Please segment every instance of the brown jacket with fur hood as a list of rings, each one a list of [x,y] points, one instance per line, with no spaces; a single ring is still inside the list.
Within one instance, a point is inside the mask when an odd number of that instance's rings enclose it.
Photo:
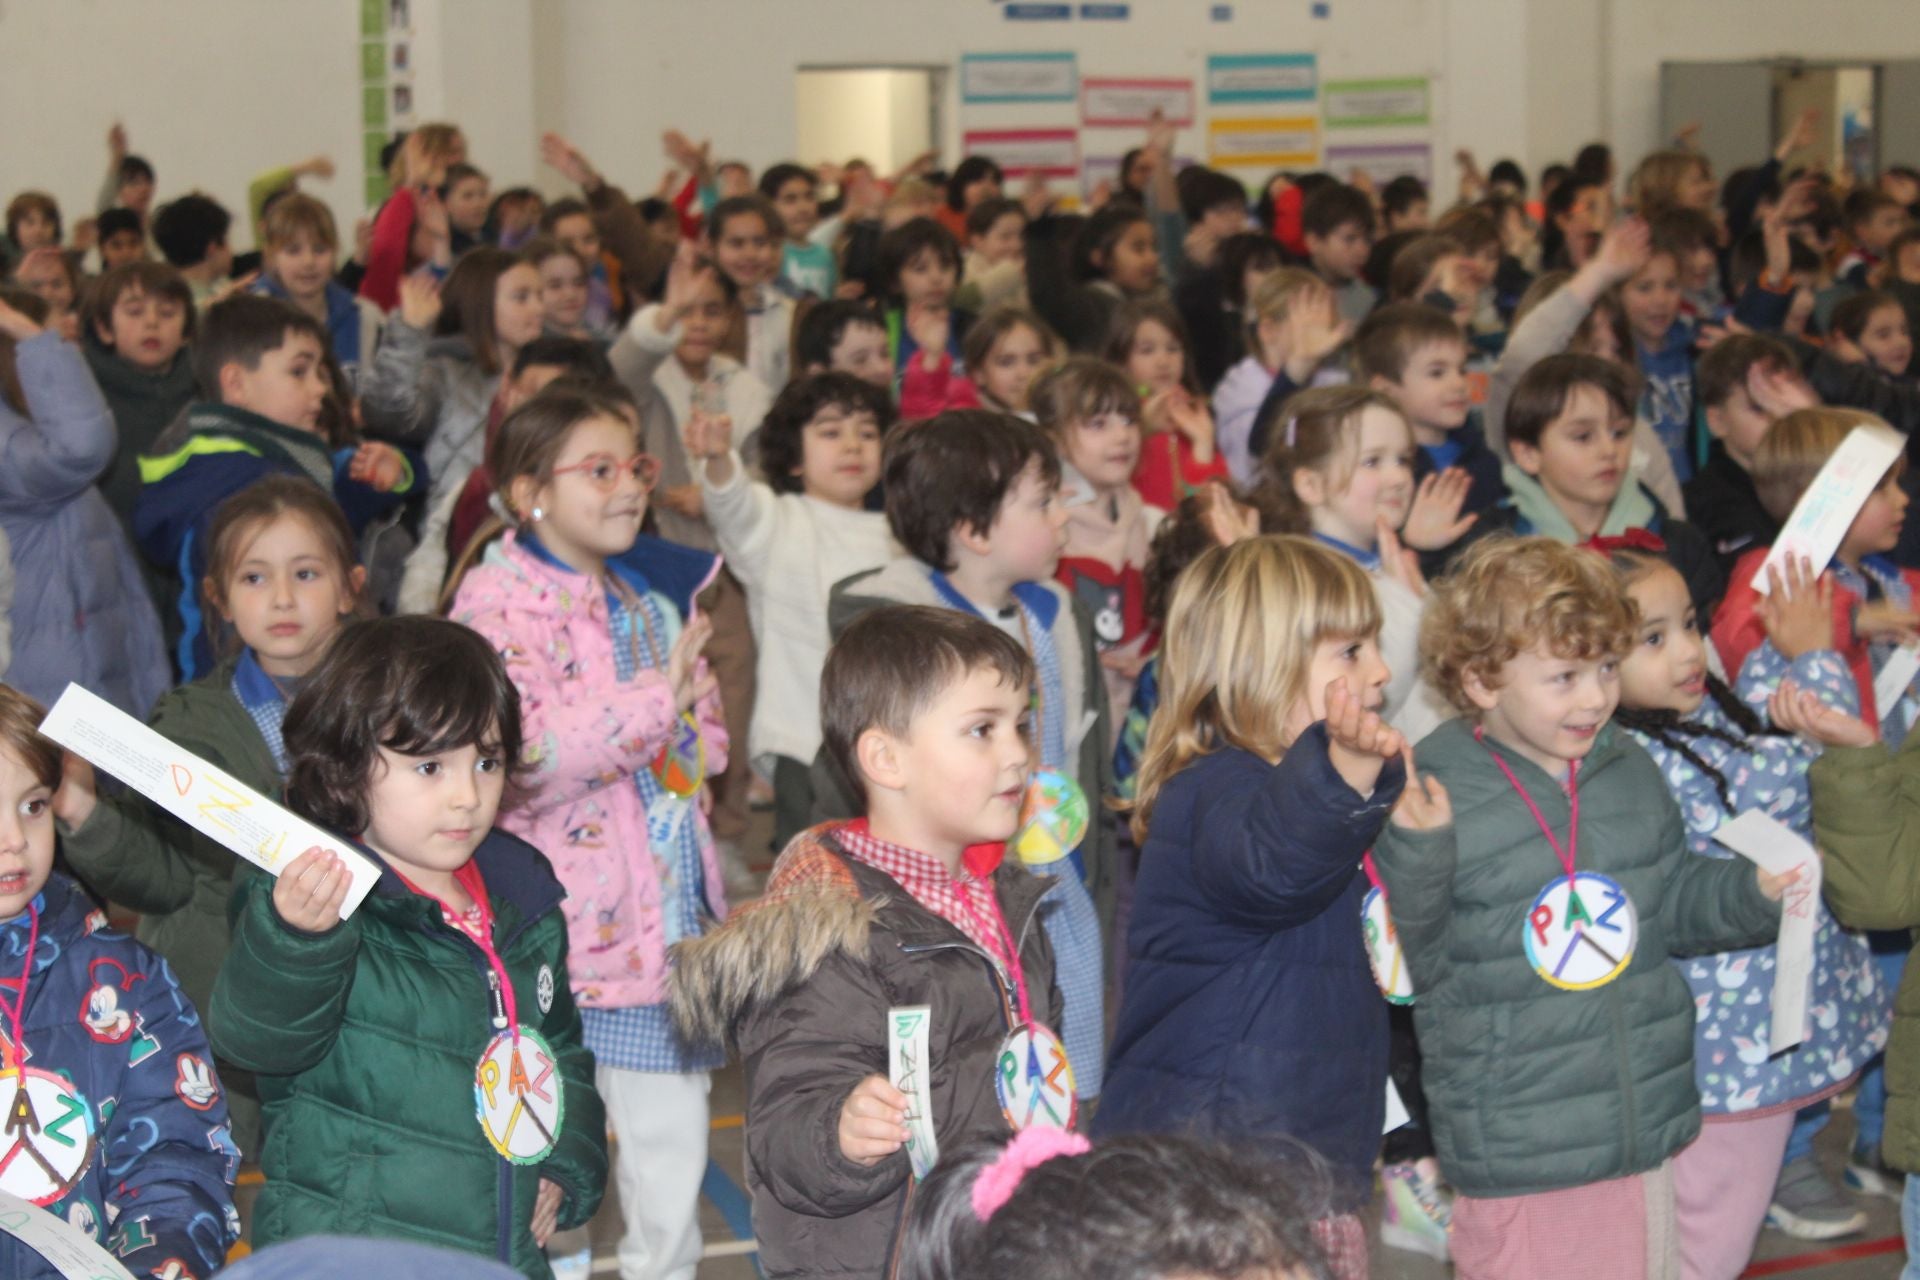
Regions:
[[[746,1162],[761,1264],[770,1280],[800,1277],[884,1277],[911,1192],[908,1159],[904,1149],[868,1167],[849,1162],[839,1151],[838,1124],[845,1099],[864,1077],[888,1074],[887,1013],[892,1006],[931,1005],[931,1095],[938,1145],[945,1152],[967,1141],[1009,1133],[992,1081],[997,1050],[1014,1022],[1012,990],[986,952],[946,921],[919,905],[890,876],[847,855],[828,824],[798,835],[777,862],[765,897],[738,911],[718,930],[677,945],[671,983],[675,1016],[688,1039],[707,1044],[732,1037],[744,1062],[747,1086]],[[1001,908],[1018,945],[1035,1018],[1057,1029],[1062,1002],[1053,980],[1053,955],[1035,911],[1050,882],[1009,859],[993,876]]]

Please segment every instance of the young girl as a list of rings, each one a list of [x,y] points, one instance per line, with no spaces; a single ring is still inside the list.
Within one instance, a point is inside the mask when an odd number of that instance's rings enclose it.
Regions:
[[[39,323],[48,314],[45,303],[28,293],[0,292],[0,448],[8,462],[0,471],[0,529],[10,546],[11,683],[31,697],[55,701],[69,681],[78,682],[130,714],[144,716],[171,681],[157,612],[122,528],[95,483],[116,456],[114,422],[79,350]]]
[[[399,282],[400,310],[387,330],[362,389],[361,406],[367,428],[402,442],[423,445],[431,487],[427,504],[433,508],[448,491],[458,491],[483,455],[488,413],[504,372],[512,368],[518,349],[540,336],[544,317],[539,272],[522,257],[504,250],[484,247],[465,254],[442,287],[415,273]]]
[[[1185,327],[1176,310],[1164,300],[1150,299],[1128,303],[1118,311],[1104,357],[1122,370],[1140,392],[1145,439],[1133,481],[1146,503],[1166,510],[1207,480],[1230,478],[1225,459],[1216,451],[1214,419],[1190,372]]]
[[[1679,257],[1672,248],[1655,245],[1619,291],[1631,352],[1644,384],[1639,409],[1666,451],[1674,473],[1683,486],[1695,469],[1695,439],[1693,393],[1693,357],[1694,327],[1682,314]]]
[[[594,338],[602,336],[587,324],[589,297],[589,275],[585,260],[574,250],[554,239],[543,236],[531,242],[524,251],[525,259],[538,271],[546,329],[549,333],[573,338]]]
[[[46,327],[57,331],[68,342],[79,342],[81,334],[78,307],[81,291],[79,270],[73,257],[58,248],[44,247],[28,251],[14,269],[14,282],[42,298],[49,305],[49,315]]]
[[[1881,980],[1865,937],[1842,931],[1816,896],[1808,905],[1816,920],[1806,1039],[1781,1055],[1769,1053],[1769,1003],[1776,965],[1772,944],[1677,961],[1699,1011],[1695,1032],[1695,1071],[1705,1115],[1701,1136],[1676,1157],[1674,1171],[1681,1255],[1686,1275],[1731,1280],[1746,1266],[1770,1202],[1796,1204],[1795,1187],[1814,1158],[1780,1169],[1798,1109],[1838,1094],[1886,1043],[1893,988]],[[1858,703],[1852,677],[1832,648],[1832,591],[1800,574],[1776,583],[1764,611],[1769,642],[1750,653],[1732,690],[1707,668],[1705,641],[1680,574],[1657,555],[1609,547],[1608,556],[1638,611],[1638,635],[1621,668],[1621,703],[1616,718],[1654,758],[1680,806],[1693,855],[1720,860],[1736,856],[1712,840],[1717,826],[1744,811],[1758,809],[1812,839],[1807,770],[1821,748],[1844,740],[1809,741],[1768,729],[1757,713],[1785,679],[1848,712]]]
[[[779,850],[812,822],[813,795],[809,772],[822,743],[818,689],[829,642],[827,602],[834,583],[885,564],[896,554],[884,513],[867,509],[867,499],[880,477],[881,438],[893,420],[886,393],[848,374],[821,373],[792,382],[773,404],[759,433],[760,463],[766,482],[752,480],[732,442],[728,419],[696,413],[686,428],[686,451],[697,461],[705,509],[729,566],[747,590],[759,662],[751,740],[753,755],[772,754],[775,809],[773,844]]]
[[[668,948],[726,914],[721,875],[701,796],[706,776],[724,769],[729,747],[713,679],[699,653],[713,630],[692,601],[720,570],[717,557],[638,535],[659,464],[639,449],[637,426],[614,399],[556,386],[517,409],[502,425],[490,463],[513,525],[462,580],[450,616],[475,628],[503,656],[525,712],[527,798],[502,815],[503,824],[548,853],[565,887],[571,982],[619,1150],[618,1178],[626,1230],[619,1252],[625,1269],[666,1274],[695,1265],[701,1252],[697,1205],[707,1148],[709,1075],[725,1058],[683,1043],[667,1014]]]
[[[999,196],[981,201],[967,212],[965,230],[967,248],[958,297],[967,308],[981,313],[999,306],[1028,306],[1024,264],[1024,237],[1029,216],[1021,202]]]
[[[212,1274],[241,1232],[230,1189],[240,1160],[228,1130],[221,1080],[215,1075],[199,1013],[183,996],[164,960],[126,935],[112,931],[77,883],[56,869],[55,795],[63,773],[62,749],[36,732],[46,710],[11,687],[0,685],[0,945],[0,963],[9,975],[0,1003],[0,1093],[6,1097],[8,1158],[0,1172],[0,1190],[40,1206],[95,1243],[112,1245],[127,1267],[146,1275]],[[30,1280],[74,1274],[8,1234],[0,1239],[0,1274]]]
[[[1909,379],[1914,347],[1906,312],[1899,299],[1883,291],[1869,290],[1852,295],[1835,306],[1829,322],[1829,349],[1836,357],[1849,363],[1869,365],[1878,372],[1890,378]]]
[[[1322,1274],[1323,1252],[1314,1240],[1317,1181],[1309,1169],[1178,1136],[1129,1135],[1091,1146],[1079,1136],[1033,1129],[1004,1144],[976,1144],[942,1156],[910,1208],[899,1274],[902,1280],[975,1280],[979,1277],[1028,1275],[1121,1276],[1190,1280],[1304,1280]]]
[[[385,318],[375,303],[354,295],[335,280],[339,243],[334,216],[323,202],[297,191],[276,199],[263,218],[263,272],[256,291],[287,300],[325,326],[333,354],[349,381],[357,386],[362,371],[370,367]]]
[[[945,228],[931,219],[914,219],[884,233],[878,245],[876,273],[884,291],[884,311],[899,388],[901,416],[909,421],[929,417],[946,408],[967,408],[978,404],[965,374],[962,343],[975,317],[951,305],[961,266],[959,244]]]
[[[1249,305],[1253,350],[1227,370],[1214,393],[1211,404],[1218,425],[1217,444],[1236,485],[1257,484],[1260,460],[1251,445],[1255,420],[1271,394],[1283,398],[1311,384],[1322,363],[1351,335],[1351,327],[1340,320],[1333,292],[1310,271],[1289,268],[1272,271],[1254,288]],[[1287,382],[1275,390],[1282,376]]]
[[[240,647],[207,676],[168,693],[155,707],[149,723],[166,738],[220,766],[240,782],[267,796],[277,794],[286,769],[281,727],[288,700],[298,693],[342,626],[357,610],[367,571],[357,563],[353,536],[338,506],[320,488],[280,474],[260,481],[223,502],[210,527],[205,598],[209,608],[228,623]],[[63,847],[77,872],[106,899],[141,913],[138,937],[166,957],[195,1007],[207,1008],[218,967],[228,951],[227,906],[235,863],[229,849],[136,798],[97,797],[91,770],[77,760],[57,799],[56,814],[65,826]],[[258,1099],[248,1076],[227,1073],[236,1140],[243,1152],[258,1158]]]
[[[1074,357],[1041,378],[1034,387],[1033,402],[1039,423],[1057,443],[1062,464],[1061,501],[1067,510],[1065,541],[1056,575],[1091,616],[1116,739],[1145,659],[1150,639],[1144,608],[1144,571],[1150,541],[1165,511],[1145,505],[1131,483],[1140,448],[1139,397],[1122,373],[1091,357]]]
[[[359,293],[388,313],[401,304],[401,280],[422,257],[418,252],[422,230],[450,260],[451,246],[445,207],[439,193],[450,167],[466,161],[466,139],[455,125],[428,122],[413,129],[393,156],[388,175],[392,193],[375,218]]]
[[[266,1134],[260,1164],[267,1181],[251,1217],[254,1247],[312,1234],[373,1235],[418,1241],[491,1256],[538,1280],[552,1275],[541,1250],[554,1230],[584,1224],[598,1207],[606,1177],[605,1117],[567,980],[567,939],[558,908],[566,893],[538,849],[492,825],[523,745],[519,700],[498,656],[474,633],[445,620],[411,617],[365,621],[343,631],[286,712],[287,806],[375,864],[380,878],[349,919],[340,917],[351,873],[334,849],[315,846],[284,862],[275,876],[246,867],[235,890],[232,949],[217,978],[207,1020],[216,1053],[258,1076]]]
[[[1158,292],[1162,286],[1160,256],[1156,245],[1154,224],[1141,204],[1113,200],[1083,221],[1069,246],[1060,243],[1063,220],[1056,215],[1043,216],[1029,227],[1026,261],[1028,294],[1035,309],[1075,353],[1101,355],[1114,325],[1114,315],[1123,302]]]
[[[1361,940],[1362,859],[1403,787],[1405,740],[1377,714],[1389,674],[1375,646],[1381,618],[1371,584],[1353,562],[1305,538],[1256,538],[1208,551],[1185,572],[1175,590],[1162,650],[1161,707],[1150,729],[1132,824],[1143,853],[1128,944],[1128,975],[1094,1136],[1149,1130],[1258,1143],[1284,1134],[1308,1143],[1329,1161],[1337,1180],[1331,1213],[1314,1228],[1348,1280],[1367,1275],[1365,1233],[1356,1211],[1368,1199],[1382,1127],[1387,1071],[1387,1018]]]
[[[967,332],[962,348],[964,364],[982,406],[1034,420],[1029,398],[1036,378],[1059,358],[1060,341],[1038,317],[1024,307],[1002,306],[982,314]]]

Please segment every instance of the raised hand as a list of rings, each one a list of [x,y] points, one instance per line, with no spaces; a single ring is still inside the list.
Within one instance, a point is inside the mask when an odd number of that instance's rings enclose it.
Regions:
[[[1260,532],[1259,514],[1255,508],[1237,501],[1227,486],[1218,481],[1208,481],[1203,488],[1201,499],[1205,510],[1204,519],[1209,532],[1220,546],[1228,546],[1247,538],[1258,536]]]
[[[1862,605],[1855,613],[1855,630],[1857,634],[1871,641],[1907,643],[1920,638],[1920,616],[1909,610],[1902,609],[1885,600]]]
[[[399,283],[401,321],[412,328],[424,331],[431,330],[442,312],[442,299],[440,283],[424,273],[413,273],[402,277]]]
[[[1404,830],[1419,831],[1439,830],[1452,823],[1450,798],[1443,785],[1432,775],[1421,776],[1415,771],[1413,751],[1410,745],[1404,755],[1407,780],[1406,785],[1392,812],[1391,820],[1395,826]]]
[[[904,325],[920,350],[923,367],[936,370],[946,355],[951,331],[951,312],[945,307],[916,304],[908,308]]]
[[[128,134],[123,123],[116,120],[107,132],[107,143],[112,160],[117,165],[129,152]]]
[[[1408,746],[1404,735],[1384,721],[1378,712],[1364,707],[1343,676],[1327,685],[1325,722],[1329,743],[1329,757],[1335,768],[1357,793],[1369,795],[1386,761],[1405,752]]]
[[[1613,224],[1602,237],[1595,259],[1602,271],[1614,282],[1623,281],[1631,277],[1643,267],[1650,256],[1651,236],[1649,224],[1641,217],[1629,217]]]
[[[1817,407],[1820,401],[1804,378],[1794,369],[1760,362],[1749,369],[1746,381],[1746,390],[1756,408],[1773,420],[1799,409]]]
[[[543,161],[572,182],[589,192],[601,186],[600,176],[581,151],[557,132],[548,132],[542,135],[540,147]]]
[[[1834,647],[1832,599],[1833,584],[1831,575],[1814,573],[1807,557],[1790,557],[1784,574],[1778,565],[1768,567],[1770,593],[1761,599],[1759,611],[1769,640],[1775,649],[1791,661],[1806,653]]]
[[[1215,425],[1210,410],[1206,404],[1181,388],[1175,388],[1166,403],[1165,410],[1173,429],[1190,441],[1196,462],[1206,464],[1212,461],[1215,449]]]
[[[658,326],[661,332],[668,332],[698,303],[701,286],[712,270],[711,266],[703,265],[694,242],[684,239],[678,246],[669,269],[660,307]]]
[[[1425,597],[1427,582],[1419,567],[1419,558],[1415,551],[1402,545],[1401,539],[1383,517],[1377,521],[1377,547],[1383,573],[1407,587],[1416,597]]]
[[[336,167],[331,157],[324,154],[317,154],[302,161],[294,167],[297,173],[324,181],[332,179],[336,172]]]
[[[1801,112],[1790,129],[1781,139],[1774,152],[1775,158],[1784,164],[1792,153],[1810,146],[1817,140],[1817,127],[1819,112],[1817,108],[1809,107]]]
[[[1286,327],[1288,346],[1285,368],[1290,379],[1298,385],[1304,385],[1329,355],[1346,342],[1352,334],[1352,323],[1341,316],[1332,290],[1317,282],[1298,296],[1288,309]]]
[[[696,407],[690,415],[683,433],[683,440],[689,455],[697,460],[724,457],[731,450],[731,417],[723,414],[710,414]]]
[[[1461,509],[1471,490],[1471,476],[1462,468],[1450,467],[1442,471],[1428,474],[1418,485],[1406,520],[1400,532],[1401,540],[1409,547],[1422,551],[1436,551],[1451,545],[1467,532],[1478,520],[1478,513],[1461,514]]]
[[[841,1110],[837,1131],[840,1152],[849,1162],[870,1167],[901,1149],[910,1136],[906,1124],[908,1102],[907,1097],[878,1074],[862,1079],[849,1094]]]
[[[666,674],[679,712],[688,711],[701,699],[717,690],[717,679],[709,672],[702,672],[699,667],[701,651],[712,635],[712,624],[705,614],[696,612],[683,629],[669,653]]]
[[[272,894],[272,904],[280,919],[293,928],[309,933],[324,933],[342,918],[340,910],[351,882],[346,865],[334,851],[314,846],[302,853],[284,868],[276,879]]]
[[[391,493],[401,482],[405,475],[406,465],[403,456],[394,445],[369,440],[359,446],[349,464],[349,478],[364,484],[378,492]]]
[[[1770,697],[1768,703],[1769,718],[1775,727],[1792,733],[1810,742],[1829,747],[1863,747],[1872,745],[1879,740],[1876,731],[1863,720],[1826,704],[1811,692],[1799,689],[1793,680],[1783,680]]]
[[[0,297],[0,334],[18,342],[27,340],[38,335],[43,331],[41,326],[22,312],[9,305],[4,299]]]
[[[94,771],[90,763],[83,758],[69,751],[63,751],[61,781],[52,798],[51,805],[55,818],[74,830],[85,825],[97,805],[97,787]]]

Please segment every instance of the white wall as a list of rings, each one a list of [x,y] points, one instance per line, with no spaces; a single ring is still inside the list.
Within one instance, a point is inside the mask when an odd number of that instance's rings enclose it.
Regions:
[[[795,154],[794,70],[801,65],[956,62],[963,52],[1074,49],[1084,74],[1202,76],[1207,53],[1317,51],[1322,77],[1431,75],[1435,158],[1443,196],[1451,187],[1452,151],[1471,146],[1483,162],[1511,154],[1533,169],[1602,134],[1627,163],[1657,144],[1660,61],[1792,55],[1809,58],[1920,57],[1915,0],[1330,0],[1330,17],[1312,19],[1307,0],[1232,0],[1233,21],[1210,22],[1211,0],[1132,0],[1129,22],[1008,22],[990,0],[416,0],[415,85],[422,120],[443,114],[466,126],[473,158],[501,185],[532,180],[556,189],[558,177],[537,164],[538,133],[551,127],[570,134],[609,174],[638,192],[652,189],[663,167],[658,135],[670,125],[713,136],[717,153],[763,165]],[[9,126],[0,162],[0,194],[44,185],[74,217],[89,212],[105,161],[104,132],[116,115],[127,119],[135,149],[157,165],[162,199],[197,185],[239,211],[249,178],[266,167],[326,151],[342,165],[334,182],[311,186],[349,227],[361,204],[357,0],[8,0],[0,5],[0,116]],[[962,127],[1072,120],[1072,108],[960,109],[950,76],[943,143],[951,153]],[[1198,130],[1180,140],[1183,155],[1205,154]]]

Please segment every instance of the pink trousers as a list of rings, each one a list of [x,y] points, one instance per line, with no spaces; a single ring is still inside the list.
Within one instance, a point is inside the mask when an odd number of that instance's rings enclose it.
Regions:
[[[1453,1210],[1450,1246],[1457,1280],[1676,1280],[1680,1273],[1674,1226],[1674,1193],[1671,1161],[1645,1173],[1571,1188],[1514,1197],[1482,1198],[1457,1195]]]
[[[1699,1137],[1674,1158],[1674,1180],[1683,1280],[1734,1280],[1748,1265],[1776,1184],[1796,1113],[1790,1106],[1773,1115],[1708,1117]]]

